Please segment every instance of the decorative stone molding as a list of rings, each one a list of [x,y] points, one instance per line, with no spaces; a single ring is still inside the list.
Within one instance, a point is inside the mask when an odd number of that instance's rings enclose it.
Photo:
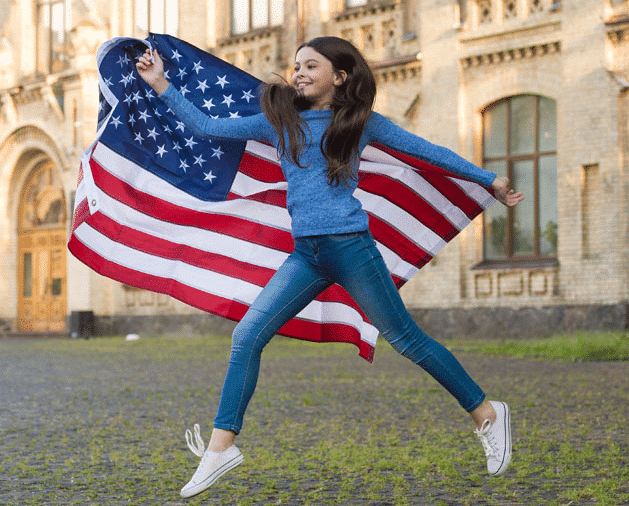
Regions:
[[[510,300],[520,300],[524,303],[539,299],[551,300],[558,295],[558,267],[540,267],[514,268],[485,268],[477,270],[471,272],[474,298],[478,300],[498,300],[506,298]]]
[[[629,33],[629,14],[624,14],[613,17],[605,22],[606,34],[610,41],[615,44],[623,42]]]
[[[57,145],[52,138],[39,128],[31,125],[27,125],[19,128],[6,138],[0,146],[0,159],[5,160],[9,159],[11,154],[17,150],[24,151],[29,148],[36,148],[43,151],[52,158],[56,166],[61,170],[67,170],[69,166],[65,157]]]
[[[553,54],[560,53],[562,44],[558,41],[549,43],[545,43],[512,49],[500,50],[494,52],[464,57],[460,59],[461,64],[464,69],[508,62],[518,60],[528,59]]]
[[[422,60],[420,55],[409,56],[372,63],[371,67],[377,82],[377,83],[396,82],[401,82],[418,79],[421,77]]]
[[[373,1],[369,2],[365,5],[355,7],[346,9],[335,16],[335,21],[339,22],[366,17],[366,16],[381,15],[386,12],[395,10],[397,6],[401,3],[400,0],[381,0],[379,1]]]

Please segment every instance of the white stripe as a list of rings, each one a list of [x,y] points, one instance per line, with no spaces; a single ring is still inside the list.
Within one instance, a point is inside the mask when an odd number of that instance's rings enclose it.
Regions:
[[[121,180],[138,190],[170,203],[196,211],[238,217],[287,231],[291,229],[291,220],[287,210],[276,206],[260,202],[244,200],[213,202],[209,202],[198,199],[175,187],[129,160],[121,156],[99,143],[94,154],[94,158],[99,165]]]
[[[280,160],[277,149],[271,146],[262,143],[257,141],[249,140],[246,144],[245,151],[246,151],[258,157],[274,163],[279,166],[280,164]]]
[[[115,200],[99,190],[99,198],[102,203],[100,212],[122,225],[167,241],[175,241],[180,244],[189,246],[199,250],[231,257],[241,261],[276,270],[287,257],[287,253],[241,239],[208,230],[162,221],[142,213]]]
[[[446,243],[441,237],[404,210],[396,206],[387,200],[366,192],[358,188],[354,194],[361,202],[366,211],[384,220],[391,226],[396,229],[433,256],[444,247]]]
[[[483,209],[487,209],[491,205],[496,202],[496,199],[482,186],[472,182],[455,178],[448,178],[460,187],[463,191],[480,205]]]
[[[245,197],[262,193],[271,190],[287,191],[287,185],[286,181],[282,181],[275,183],[265,183],[239,172],[238,172],[232,185],[231,190],[234,194]]]
[[[250,305],[263,288],[246,281],[210,271],[178,261],[153,256],[113,241],[85,223],[75,230],[74,236],[88,248],[113,263],[149,275],[169,278],[195,289],[230,300],[235,300]],[[342,323],[350,325],[360,331],[366,330],[364,337],[361,331],[361,339],[375,346],[373,327],[365,323],[359,313],[351,307],[339,302],[322,302],[314,300],[296,316],[300,318],[320,323]]]

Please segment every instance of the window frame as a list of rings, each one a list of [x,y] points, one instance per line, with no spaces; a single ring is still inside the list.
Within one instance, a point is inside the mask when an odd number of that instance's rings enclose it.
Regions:
[[[282,23],[274,24],[272,15],[274,11],[273,12],[272,4],[273,0],[266,0],[266,12],[268,21],[266,25],[254,27],[254,0],[247,0],[247,12],[248,16],[247,23],[247,29],[242,31],[236,31],[235,26],[235,0],[230,0],[230,34],[234,37],[241,36],[248,33],[272,28],[276,26],[281,26]],[[281,7],[282,19],[284,19],[284,0],[281,0]]]
[[[478,267],[489,266],[538,265],[556,265],[558,261],[558,247],[552,255],[542,255],[540,250],[542,231],[540,225],[541,204],[540,199],[540,161],[543,157],[552,156],[557,157],[557,147],[553,150],[540,151],[540,104],[542,97],[553,101],[556,107],[556,100],[542,95],[524,93],[507,97],[494,102],[485,108],[482,112],[481,158],[483,167],[492,162],[504,162],[506,167],[506,175],[510,181],[514,181],[513,174],[514,164],[525,161],[530,161],[533,165],[533,195],[524,197],[533,199],[533,228],[534,254],[517,255],[515,251],[514,231],[515,227],[514,221],[515,211],[513,207],[506,208],[505,256],[498,258],[487,258],[487,248],[486,223],[483,219],[482,244],[483,260]],[[534,150],[528,153],[515,155],[511,154],[511,132],[512,128],[511,117],[511,101],[516,98],[529,96],[535,98],[534,119],[535,131],[533,135],[534,143]],[[485,126],[484,115],[494,107],[506,101],[506,106],[505,156],[485,157]],[[555,133],[557,128],[556,116],[555,118]]]
[[[70,0],[37,0],[36,5],[36,67],[38,71],[47,74],[54,74],[60,72],[69,68],[70,43],[69,39],[71,26],[68,26],[68,15],[71,14],[71,4]],[[62,5],[62,24],[60,32],[63,36],[63,40],[61,44],[61,49],[58,53],[62,58],[55,58],[55,46],[54,7],[58,5]],[[44,20],[44,9],[48,8],[47,20]]]
[[[146,37],[150,33],[166,33],[177,37],[179,33],[179,0],[144,0],[146,3],[146,30],[144,31],[138,23],[138,7],[139,0],[132,0],[132,29],[135,37]],[[153,21],[151,13],[155,3],[161,3],[163,8],[164,15],[163,26],[158,27],[152,26]],[[169,1],[175,1],[176,19],[176,29],[173,31],[168,30],[169,11],[168,6]]]

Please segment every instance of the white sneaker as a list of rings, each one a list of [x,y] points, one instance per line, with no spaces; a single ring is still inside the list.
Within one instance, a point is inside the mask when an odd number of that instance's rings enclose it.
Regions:
[[[509,408],[506,403],[494,401],[489,401],[493,407],[496,413],[496,421],[492,424],[489,420],[485,420],[480,429],[476,429],[475,432],[481,441],[487,458],[487,468],[490,475],[494,476],[498,476],[504,473],[510,464],[512,448],[511,439],[510,414]]]
[[[204,443],[199,433],[199,426],[195,423],[195,436],[198,446],[195,447],[191,442],[191,434],[189,430],[186,431],[186,437],[189,448],[196,454],[203,457],[196,471],[189,482],[180,490],[181,497],[186,498],[196,495],[210,487],[218,478],[244,461],[244,457],[236,446],[233,445],[222,452],[215,452],[208,450],[204,451]]]

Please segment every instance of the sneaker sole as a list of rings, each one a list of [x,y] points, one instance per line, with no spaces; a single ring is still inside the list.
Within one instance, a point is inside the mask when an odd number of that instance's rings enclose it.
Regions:
[[[505,411],[505,415],[503,419],[505,424],[504,430],[505,436],[507,442],[505,446],[505,453],[503,456],[503,460],[500,466],[497,471],[491,474],[491,476],[497,476],[501,475],[506,471],[509,466],[511,459],[512,448],[511,435],[511,429],[510,410],[507,404],[502,402],[497,402],[502,406]]]
[[[189,498],[202,492],[208,488],[219,478],[224,474],[239,465],[244,461],[244,456],[240,453],[232,459],[224,464],[210,475],[202,482],[194,486],[187,489],[182,489],[180,495],[184,498]]]

